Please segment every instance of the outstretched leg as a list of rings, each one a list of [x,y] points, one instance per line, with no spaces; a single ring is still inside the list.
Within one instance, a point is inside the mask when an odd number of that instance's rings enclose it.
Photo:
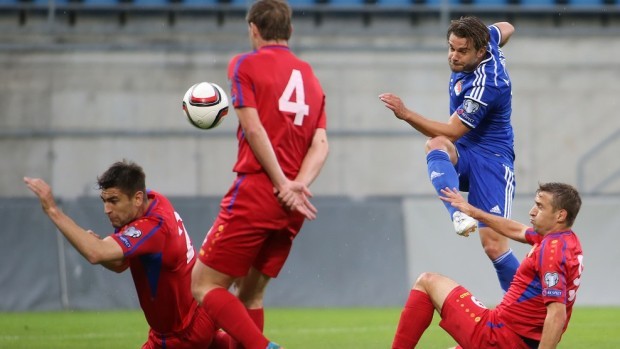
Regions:
[[[455,168],[458,158],[455,145],[445,137],[435,137],[427,141],[426,145],[427,157],[427,168],[429,178],[438,195],[441,195],[441,190],[446,188],[459,188],[459,178]],[[463,236],[468,236],[477,229],[477,221],[454,208],[450,203],[442,201],[449,213],[454,225],[457,234]]]

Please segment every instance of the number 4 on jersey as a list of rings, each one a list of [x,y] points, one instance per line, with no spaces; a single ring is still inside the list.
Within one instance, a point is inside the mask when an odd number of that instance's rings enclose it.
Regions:
[[[299,70],[293,69],[286,87],[283,92],[279,100],[279,110],[285,112],[295,113],[294,125],[302,126],[304,116],[309,115],[309,105],[305,104],[305,94],[302,75]],[[294,101],[292,100],[293,92],[295,95]]]

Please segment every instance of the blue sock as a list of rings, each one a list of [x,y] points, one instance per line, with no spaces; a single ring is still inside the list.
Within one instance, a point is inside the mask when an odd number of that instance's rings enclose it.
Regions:
[[[510,249],[492,262],[496,270],[501,287],[505,291],[507,291],[520,264],[518,260],[511,249]]]
[[[427,160],[428,176],[438,195],[442,196],[440,190],[446,188],[459,188],[459,182],[458,175],[453,165],[450,160],[449,156],[445,151],[439,150],[432,150],[427,155]],[[451,219],[453,215],[457,210],[448,202],[442,201],[442,202],[448,211]]]

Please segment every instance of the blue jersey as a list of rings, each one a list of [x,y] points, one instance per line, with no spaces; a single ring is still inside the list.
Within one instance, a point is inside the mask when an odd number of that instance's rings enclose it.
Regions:
[[[502,38],[500,30],[496,26],[492,25],[488,27],[490,32],[490,40],[485,58],[473,72],[466,72],[452,73],[449,86],[450,100],[450,116],[456,112],[461,121],[471,130],[459,139],[457,143],[485,156],[501,157],[512,164],[515,158],[514,149],[514,136],[511,121],[511,83],[505,64],[505,58],[499,46]]]

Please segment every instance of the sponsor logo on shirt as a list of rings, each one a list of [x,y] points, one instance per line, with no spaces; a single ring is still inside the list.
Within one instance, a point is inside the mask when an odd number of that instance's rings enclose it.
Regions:
[[[547,287],[552,287],[558,284],[559,280],[559,276],[557,272],[546,272],[544,276],[544,280]]]
[[[137,238],[141,236],[142,234],[142,232],[133,226],[130,226],[123,231],[122,235],[127,236],[133,238]]]
[[[436,178],[440,177],[444,175],[444,173],[440,173],[435,171],[432,171],[430,175],[430,179],[431,181],[435,179]]]
[[[542,293],[543,293],[543,296],[552,297],[561,297],[563,292],[561,290],[551,289],[544,289]]]
[[[498,214],[502,214],[501,210],[498,205],[494,206],[490,211],[492,213]]]
[[[458,108],[456,111],[456,112],[459,117],[460,118],[466,122],[467,122],[470,124],[474,124],[474,119],[470,117],[469,116],[466,111],[466,110],[462,108]]]
[[[121,235],[119,235],[119,238],[127,248],[130,248],[131,247],[131,243],[129,241],[125,236]]]

